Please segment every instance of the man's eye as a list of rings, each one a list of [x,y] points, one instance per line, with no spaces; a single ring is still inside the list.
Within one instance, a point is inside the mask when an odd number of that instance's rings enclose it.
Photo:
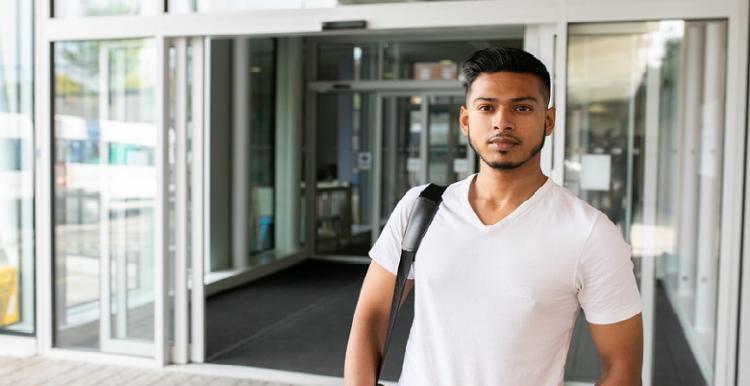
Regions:
[[[480,105],[478,108],[478,110],[483,111],[491,111],[492,109],[492,107],[488,105]]]
[[[516,106],[516,110],[524,112],[531,111],[531,107],[529,106],[523,105],[519,105],[521,106]]]

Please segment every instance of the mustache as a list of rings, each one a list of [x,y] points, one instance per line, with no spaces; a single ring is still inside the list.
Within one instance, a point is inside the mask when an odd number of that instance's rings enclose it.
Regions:
[[[491,143],[497,141],[509,141],[513,142],[517,144],[521,142],[520,140],[515,137],[511,135],[503,134],[498,134],[491,136],[487,141],[487,143]]]

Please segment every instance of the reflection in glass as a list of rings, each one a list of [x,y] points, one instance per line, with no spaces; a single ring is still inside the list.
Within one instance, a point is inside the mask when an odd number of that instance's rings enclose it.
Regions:
[[[372,43],[354,44],[352,43],[326,43],[318,45],[318,69],[317,80],[371,80],[378,79],[378,43]]]
[[[382,178],[381,227],[384,226],[390,214],[398,202],[409,189],[422,183],[423,179],[421,153],[421,145],[424,127],[424,115],[422,111],[423,99],[421,95],[405,96],[384,97],[382,103],[383,140],[382,155],[383,169]]]
[[[383,144],[382,150],[381,227],[384,225],[395,206],[408,189],[429,182],[446,185],[469,176],[474,170],[474,158],[465,136],[461,133],[459,125],[459,109],[464,100],[463,95],[435,95],[421,94],[409,96],[387,96],[382,99]],[[426,153],[423,157],[422,141],[427,141]],[[425,125],[428,131],[424,134]]]
[[[140,15],[155,14],[161,11],[159,1],[147,0],[54,0],[53,5],[53,15],[60,18],[75,17],[109,16],[124,15]]]
[[[473,160],[467,138],[461,132],[459,124],[459,111],[464,102],[464,95],[459,96],[431,96],[428,110],[428,125],[429,145],[427,162],[428,166],[428,181],[437,184],[446,185],[467,177],[473,172],[472,164]]]
[[[209,173],[210,192],[209,215],[211,246],[208,281],[272,262],[277,257],[274,253],[276,246],[276,128],[276,38],[234,38],[230,39],[211,39],[207,41],[207,64],[208,70],[206,108],[208,113]]]
[[[154,330],[154,276],[155,197],[157,188],[155,158],[157,133],[154,122],[155,49],[151,40],[57,43],[54,47],[54,101],[55,105],[54,144],[54,193],[55,345],[62,347],[83,347],[113,352],[123,352],[118,342],[153,342]],[[150,352],[129,352],[149,356]]]
[[[632,246],[636,264],[643,256],[654,256],[657,263],[657,325],[674,313],[673,329],[684,332],[681,343],[690,347],[691,356],[679,355],[685,363],[655,355],[656,369],[678,368],[654,372],[654,384],[680,382],[664,374],[693,371],[708,384],[713,377],[720,243],[721,183],[722,177],[726,43],[726,23],[722,21],[681,22],[683,21],[577,25],[571,27],[568,40],[568,71],[565,167],[565,185],[605,213],[619,226]],[[667,346],[669,337],[657,334],[654,341],[657,352]],[[645,175],[655,173],[656,186],[647,186]],[[643,199],[652,191],[656,201],[649,206]],[[655,165],[656,170],[647,169],[646,164]],[[643,235],[653,235],[653,243]]]
[[[273,2],[265,0],[170,0],[169,6],[170,12],[185,12],[189,10],[204,12],[238,10],[276,9],[324,8],[342,6],[364,4],[414,2],[415,0],[279,0]],[[467,1],[465,0],[436,0],[439,1]],[[415,1],[431,1],[429,0],[417,0]]]
[[[426,80],[458,80],[461,62],[477,50],[483,48],[501,46],[523,48],[522,31],[519,27],[518,38],[510,38],[502,40],[442,40],[408,42],[392,41],[353,43],[320,43],[317,49],[318,61],[317,80]],[[515,35],[515,30],[511,33]]]
[[[516,39],[496,40],[487,40],[477,39],[469,41],[430,41],[408,42],[384,42],[383,47],[383,67],[382,79],[425,80],[458,80],[461,62],[467,58],[475,51],[483,48],[494,47],[506,47],[523,48],[523,41],[520,37]],[[519,28],[518,32],[521,37],[523,30]]]
[[[34,194],[33,181],[33,56],[32,1],[12,0],[0,2],[0,333],[7,331],[26,333],[34,333],[34,240],[33,207]]]
[[[317,141],[317,155],[316,170],[317,178],[316,201],[316,252],[352,255],[365,255],[369,249],[371,237],[372,194],[374,189],[372,185],[374,125],[374,96],[368,93],[344,93],[340,94],[323,94],[318,97],[318,108],[317,137],[326,139]]]
[[[274,249],[274,191],[275,175],[274,171],[275,143],[275,40],[268,38],[250,40],[250,86],[250,104],[251,118],[250,129],[250,179],[251,223],[249,227],[250,237],[250,254],[256,254]]]

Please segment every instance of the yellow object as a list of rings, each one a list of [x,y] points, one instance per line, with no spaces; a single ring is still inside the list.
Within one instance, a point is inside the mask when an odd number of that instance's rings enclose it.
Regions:
[[[16,267],[8,265],[0,266],[0,327],[6,326],[18,322],[20,319],[19,299],[18,298],[19,295],[16,277]]]

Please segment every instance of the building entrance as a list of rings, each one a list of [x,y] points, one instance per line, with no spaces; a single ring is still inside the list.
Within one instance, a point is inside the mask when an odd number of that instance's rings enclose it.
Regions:
[[[365,91],[322,93],[317,98],[318,109],[317,136],[326,140],[317,143],[316,175],[317,179],[315,224],[316,230],[316,254],[365,256],[398,201],[409,188],[430,182],[448,184],[467,176],[475,171],[474,155],[459,128],[458,119],[459,106],[463,103],[463,95],[459,92],[416,91],[394,92]]]

